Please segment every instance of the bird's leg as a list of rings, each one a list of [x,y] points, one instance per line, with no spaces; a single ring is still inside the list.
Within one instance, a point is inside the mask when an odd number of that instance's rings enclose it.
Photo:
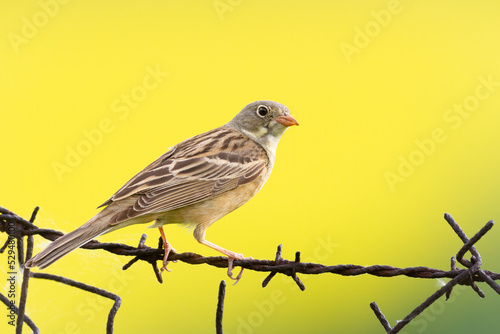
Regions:
[[[163,242],[164,254],[163,265],[160,271],[160,273],[161,273],[166,270],[166,271],[170,272],[171,270],[167,268],[169,261],[167,261],[169,253],[172,251],[175,253],[177,252],[170,244],[167,240],[162,225],[159,229]]]
[[[244,268],[242,268],[240,272],[237,276],[238,277],[234,278],[232,272],[233,266],[233,262],[236,258],[236,260],[241,260],[246,259],[243,255],[244,254],[236,253],[234,252],[221,247],[210,242],[206,240],[203,239],[199,241],[200,243],[220,252],[225,255],[228,256],[228,268],[227,273],[228,277],[236,281],[233,285],[237,283],[241,279],[243,272]],[[247,259],[251,259],[252,258],[247,258]]]

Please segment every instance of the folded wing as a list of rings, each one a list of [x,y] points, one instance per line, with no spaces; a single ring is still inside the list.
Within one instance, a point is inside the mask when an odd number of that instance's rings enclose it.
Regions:
[[[114,225],[132,218],[148,214],[172,210],[207,200],[248,183],[267,172],[269,160],[265,151],[261,146],[250,140],[242,134],[230,128],[220,127],[180,143],[159,158],[135,176],[113,195],[103,206],[133,196],[138,198],[134,204],[123,209],[110,223]]]

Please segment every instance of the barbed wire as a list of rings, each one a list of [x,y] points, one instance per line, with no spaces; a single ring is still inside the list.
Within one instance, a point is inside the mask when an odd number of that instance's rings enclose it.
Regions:
[[[301,290],[306,289],[297,274],[315,275],[328,273],[346,276],[353,276],[366,274],[381,277],[405,276],[415,278],[450,278],[451,280],[443,286],[392,328],[374,301],[370,306],[386,331],[391,334],[397,333],[412,320],[443,295],[449,298],[454,286],[459,285],[468,285],[483,299],[485,295],[475,282],[485,282],[500,295],[500,286],[494,281],[500,279],[500,274],[481,269],[482,259],[474,245],[493,227],[494,223],[490,221],[470,239],[465,234],[449,214],[445,214],[445,219],[464,244],[451,261],[451,269],[447,271],[422,266],[401,268],[384,265],[365,266],[346,264],[329,266],[317,263],[305,263],[300,261],[301,253],[296,252],[294,261],[281,258],[282,245],[278,246],[274,260],[265,260],[251,259],[234,261],[234,265],[250,270],[270,273],[263,281],[261,286],[266,287],[272,278],[278,274],[290,276]],[[33,254],[33,236],[38,235],[52,241],[63,235],[60,231],[39,228],[34,223],[38,207],[34,211],[30,222],[0,206],[0,232],[7,232],[9,236],[0,253],[4,252],[13,237],[17,240],[18,261],[21,267]],[[25,267],[23,274],[23,281],[19,306],[14,309],[18,316],[17,320],[16,333],[21,333],[23,321],[36,333],[40,332],[33,321],[24,315],[29,278],[49,279],[81,289],[113,300],[114,303],[109,313],[106,328],[107,333],[113,333],[114,318],[122,302],[119,296],[105,290],[63,277],[44,273],[33,273]],[[163,244],[159,238],[157,249],[145,245],[147,235],[143,234],[137,247],[116,243],[101,243],[95,240],[89,242],[81,247],[85,249],[102,249],[117,255],[134,257],[121,269],[126,270],[139,261],[149,262],[159,283],[163,282],[157,263],[162,261],[164,252],[162,248]],[[179,253],[170,252],[168,261],[180,261],[190,264],[205,264],[220,268],[228,268],[228,257],[206,257],[191,252]],[[222,326],[223,309],[226,284],[223,280],[220,284],[216,317],[216,333],[223,333]],[[8,299],[0,293],[0,300],[9,307]],[[28,237],[26,255],[24,257],[24,237]],[[469,251],[472,255],[469,261],[463,257]],[[456,268],[457,260],[465,269]]]

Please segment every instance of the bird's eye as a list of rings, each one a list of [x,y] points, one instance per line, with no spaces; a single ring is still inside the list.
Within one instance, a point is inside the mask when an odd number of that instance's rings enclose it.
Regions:
[[[257,114],[261,117],[265,117],[269,112],[269,111],[268,107],[264,106],[259,106],[257,110]]]

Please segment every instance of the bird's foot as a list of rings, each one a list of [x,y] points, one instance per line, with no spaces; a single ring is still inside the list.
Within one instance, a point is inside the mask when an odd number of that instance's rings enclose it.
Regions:
[[[163,265],[160,270],[160,276],[164,270],[165,271],[170,272],[171,270],[167,268],[167,266],[170,261],[167,261],[170,252],[172,252],[177,253],[177,252],[168,242],[166,237],[162,226],[160,226],[159,229],[163,246],[164,252]],[[177,263],[177,260],[172,261]]]
[[[172,261],[169,261],[167,260],[170,253],[170,252],[177,253],[177,251],[168,243],[167,243],[163,246],[165,246],[164,251],[163,265],[160,270],[160,274],[164,271],[171,272],[171,270],[167,268],[167,265]],[[175,260],[171,262],[177,262],[177,260]]]
[[[234,285],[241,279],[243,272],[244,267],[241,270],[239,274],[235,278],[232,273],[233,265],[234,260],[239,260],[252,259],[251,257],[249,258],[245,258],[242,254],[231,251],[214,244],[206,240],[202,239],[198,240],[201,244],[205,245],[220,252],[228,257],[228,268],[227,273],[228,277],[236,281],[233,285]]]
[[[236,282],[232,285],[236,285],[238,283],[242,276],[244,269],[242,266],[240,273],[235,277],[233,277],[233,272],[232,274],[234,260],[239,260],[252,259],[251,257],[245,258],[242,254],[238,253],[234,253],[233,256],[229,256],[228,259],[228,268],[227,273],[228,277],[235,281]]]

